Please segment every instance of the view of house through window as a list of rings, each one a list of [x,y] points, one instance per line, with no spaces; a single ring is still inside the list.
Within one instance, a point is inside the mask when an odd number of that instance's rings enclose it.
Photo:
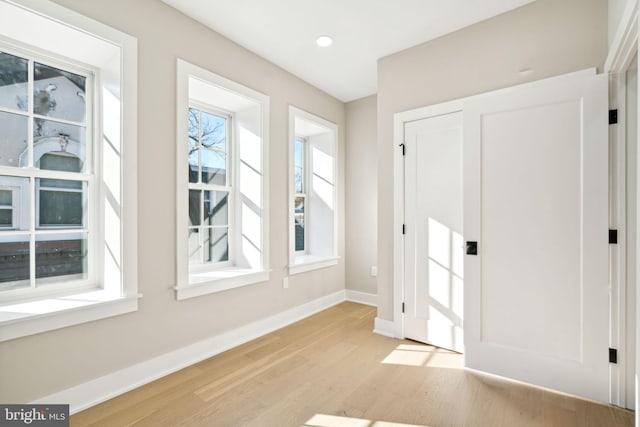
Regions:
[[[67,69],[63,66],[46,64],[28,54],[0,51],[0,292],[54,285],[88,277],[88,242],[91,237],[88,228],[92,171],[91,159],[86,155],[89,142],[87,138],[90,118],[85,100],[91,76],[88,72]]]

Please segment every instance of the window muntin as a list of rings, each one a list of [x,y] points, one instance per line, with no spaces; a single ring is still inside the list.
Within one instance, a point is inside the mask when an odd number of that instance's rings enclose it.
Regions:
[[[0,188],[12,187],[11,227],[0,226],[0,297],[9,297],[18,289],[21,296],[26,291],[35,296],[43,289],[52,290],[90,286],[90,251],[97,233],[89,231],[89,219],[96,208],[92,158],[87,154],[91,153],[91,114],[87,98],[92,99],[87,91],[93,80],[93,72],[73,64],[44,61],[28,52],[0,46]],[[0,211],[9,210],[2,205]]]
[[[307,144],[305,139],[301,137],[296,137],[294,143],[294,175],[295,197],[294,207],[295,249],[296,253],[302,253],[306,252],[306,213],[305,209],[307,197],[306,184],[307,180],[306,176],[307,172]]]
[[[189,152],[188,156],[189,174],[189,238],[189,261],[193,264],[225,264],[231,261],[230,251],[231,243],[230,235],[231,225],[229,220],[232,216],[230,200],[232,192],[230,173],[230,153],[231,123],[234,117],[230,114],[213,112],[212,110],[201,106],[190,106],[188,113]]]

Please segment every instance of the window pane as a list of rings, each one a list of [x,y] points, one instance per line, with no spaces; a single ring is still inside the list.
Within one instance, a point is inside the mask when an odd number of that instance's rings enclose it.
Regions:
[[[295,202],[295,211],[294,215],[295,221],[295,251],[301,251],[305,250],[305,234],[304,230],[305,224],[305,199],[302,197],[296,197]]]
[[[13,209],[0,208],[0,229],[5,228],[9,228],[13,227]]]
[[[41,165],[41,157],[47,153],[54,153],[59,156],[64,155],[74,156],[78,158],[80,167],[78,171],[84,170],[85,154],[86,147],[85,142],[86,129],[83,127],[60,123],[48,120],[40,119],[34,119],[34,153],[36,166],[42,169],[47,169]]]
[[[0,189],[0,206],[12,206],[13,201],[12,200],[12,190],[2,189]],[[0,178],[0,181],[2,181],[2,178]]]
[[[197,183],[198,181],[199,149],[198,150],[199,142],[199,110],[189,109],[188,116],[188,136],[189,152],[188,156],[189,170],[189,182]]]
[[[204,112],[201,112],[201,118],[202,122],[201,127],[201,141],[202,149],[201,153],[202,171],[202,182],[220,185],[227,185],[226,169],[227,159],[227,119],[222,117]]]
[[[69,233],[69,234],[44,235],[36,236],[36,285],[45,285],[64,281],[84,279],[87,277],[87,238],[86,234]]]
[[[77,122],[84,122],[86,114],[85,94],[86,84],[86,78],[82,76],[41,64],[35,62],[34,67],[34,113],[37,114]]]
[[[202,190],[189,190],[189,217],[191,226],[197,226],[201,224],[201,204]]]
[[[39,205],[39,227],[56,226],[72,226],[76,227],[83,226],[84,210],[84,197],[86,184],[80,181],[37,179],[36,186],[39,190],[36,195]]]
[[[294,145],[294,167],[295,189],[295,193],[304,193],[304,142],[300,139],[296,138]]]
[[[28,60],[2,52],[0,52],[0,106],[7,108],[28,111]]]
[[[30,286],[29,280],[30,270],[29,239],[28,235],[22,236],[13,236],[4,238],[0,240],[0,291],[5,291],[22,288]]]
[[[189,253],[189,263],[199,263],[202,261],[201,248],[200,238],[201,234],[199,228],[190,228],[188,231]]]
[[[203,246],[204,250],[205,262],[217,262],[228,261],[229,257],[228,250],[228,228],[224,227],[222,228],[203,228],[204,238]]]
[[[228,225],[228,192],[212,191],[204,191],[204,210],[205,216],[204,221],[204,225]]]
[[[50,152],[42,156],[39,161],[39,165],[40,169],[73,172],[81,172],[82,166],[79,158],[71,154],[63,152]]]
[[[26,154],[28,146],[28,121],[27,117],[15,114],[0,112],[0,166],[10,166],[14,167],[27,166],[27,159]],[[21,155],[24,155],[24,157],[21,165]]]

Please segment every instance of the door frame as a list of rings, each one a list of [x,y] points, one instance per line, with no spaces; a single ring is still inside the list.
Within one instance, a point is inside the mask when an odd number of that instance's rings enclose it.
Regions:
[[[618,126],[610,127],[609,133],[610,155],[610,193],[613,198],[610,204],[610,227],[618,230],[618,245],[612,245],[610,249],[611,292],[610,303],[610,343],[612,348],[620,348],[621,344],[625,350],[618,352],[618,365],[610,364],[610,403],[623,407],[628,407],[627,384],[637,378],[637,372],[640,365],[640,298],[638,286],[640,259],[640,239],[636,239],[636,284],[626,283],[627,265],[627,231],[626,226],[627,214],[626,186],[627,174],[626,165],[627,159],[625,147],[627,141],[626,130],[626,74],[638,49],[638,0],[629,1],[622,15],[618,29],[611,42],[604,68],[604,73],[609,75],[609,108],[618,108]],[[627,289],[633,285],[636,290],[635,310],[636,314],[636,332],[635,337],[628,337],[627,325]],[[630,361],[625,346],[630,338],[635,339],[636,359]],[[640,407],[640,397],[636,386],[635,407],[637,412]],[[636,223],[640,218],[640,210],[635,205]],[[636,186],[636,201],[640,200],[640,186]],[[640,417],[636,414],[636,425],[640,427]],[[640,165],[640,158],[636,158],[636,170]]]

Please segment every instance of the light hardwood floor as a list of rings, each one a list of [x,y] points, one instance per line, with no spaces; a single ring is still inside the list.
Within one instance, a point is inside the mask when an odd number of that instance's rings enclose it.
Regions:
[[[71,417],[71,426],[223,426],[308,427],[493,426],[623,427],[633,425],[634,413],[628,411],[461,369],[463,357],[454,353],[409,341],[400,341],[372,334],[375,308],[351,303],[343,303],[304,320],[151,383]]]

